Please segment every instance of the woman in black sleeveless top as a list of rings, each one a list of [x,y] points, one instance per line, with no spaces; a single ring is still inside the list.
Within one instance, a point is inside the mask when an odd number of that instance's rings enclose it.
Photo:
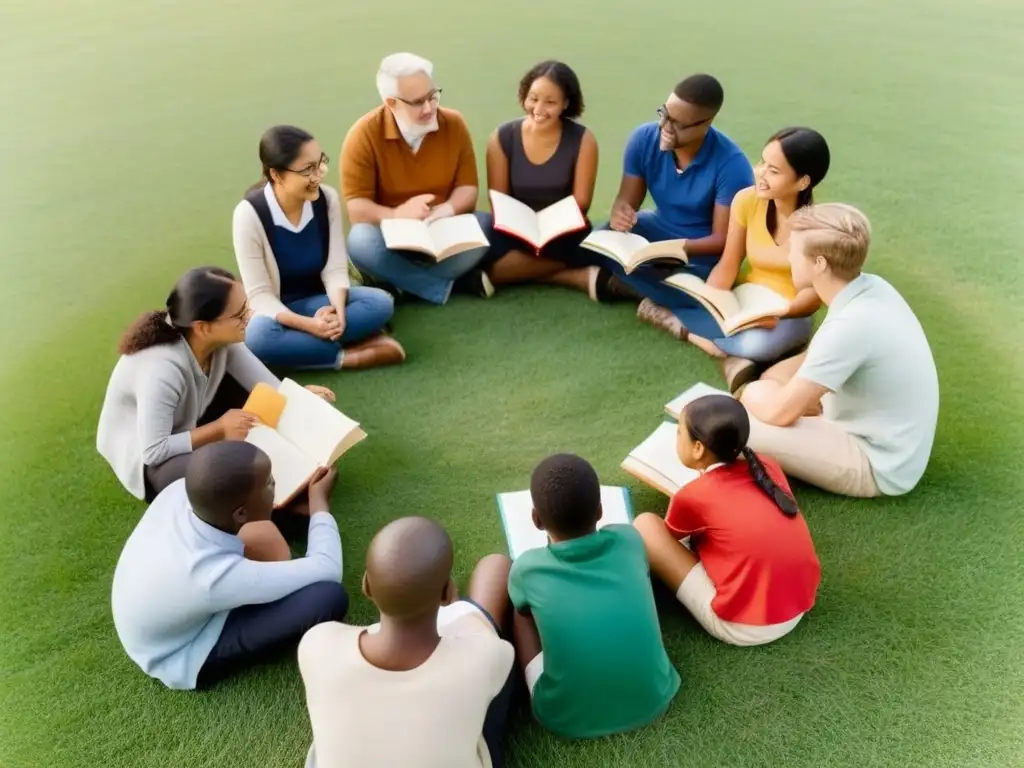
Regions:
[[[560,61],[545,61],[532,68],[522,79],[519,88],[519,101],[527,116],[500,124],[489,139],[486,156],[488,188],[511,196],[538,211],[572,194],[585,216],[591,204],[597,175],[598,147],[593,133],[575,120],[583,113],[584,103],[579,81],[573,70]],[[512,236],[496,231],[488,232],[491,246],[483,265],[494,285],[528,282],[543,282],[563,285],[585,291],[597,301],[602,276],[595,255],[578,247],[590,230],[589,219],[586,230],[566,235],[551,242],[537,255],[531,246]]]

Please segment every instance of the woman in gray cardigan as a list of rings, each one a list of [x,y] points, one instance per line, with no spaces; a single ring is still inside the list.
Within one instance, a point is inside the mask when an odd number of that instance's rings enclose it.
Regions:
[[[251,314],[243,287],[230,272],[213,266],[192,269],[179,279],[166,302],[166,309],[143,313],[125,332],[118,347],[121,355],[111,375],[99,421],[96,446],[125,488],[138,498],[151,501],[167,486],[183,477],[189,454],[197,447],[220,440],[244,440],[257,418],[241,410],[250,391],[260,381],[276,387],[281,383],[244,344],[247,323]],[[274,524],[254,523],[242,527],[247,554],[253,559],[288,559],[289,548]],[[333,391],[311,384],[307,388],[333,403]]]

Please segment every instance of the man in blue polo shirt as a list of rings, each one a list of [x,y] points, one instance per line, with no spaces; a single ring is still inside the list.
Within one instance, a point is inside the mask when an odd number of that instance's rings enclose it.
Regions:
[[[738,145],[712,125],[724,101],[723,88],[717,79],[708,74],[696,74],[680,82],[657,112],[659,120],[636,127],[628,140],[624,156],[624,170],[619,190],[611,210],[610,225],[613,230],[634,232],[650,241],[679,240],[680,249],[686,253],[690,266],[688,270],[705,280],[722,253],[728,229],[730,206],[735,193],[754,184],[753,168]],[[641,267],[628,277],[613,265],[618,277],[643,295],[662,305],[674,308],[692,305],[693,301],[681,292],[663,285],[661,281],[674,271],[654,266]],[[649,192],[655,204],[656,210],[638,210]]]

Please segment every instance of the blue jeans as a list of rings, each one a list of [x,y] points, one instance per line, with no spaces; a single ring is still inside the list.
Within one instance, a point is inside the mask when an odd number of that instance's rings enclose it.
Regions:
[[[731,356],[748,359],[761,364],[774,363],[804,344],[811,338],[813,322],[811,317],[780,319],[774,328],[755,328],[744,331],[730,337],[715,338],[714,343],[719,349]]]
[[[701,305],[687,294],[664,284],[664,280],[672,274],[690,273],[705,281],[720,257],[698,255],[689,257],[689,265],[678,268],[667,268],[656,265],[645,265],[640,267],[631,274],[626,275],[622,266],[614,260],[599,256],[603,266],[611,271],[621,280],[643,296],[662,306],[672,309],[693,308]],[[680,237],[668,229],[656,211],[643,210],[638,212],[636,223],[631,231],[651,242],[659,242]],[[607,222],[599,228],[609,229]]]
[[[455,280],[475,268],[487,253],[487,248],[478,248],[463,252],[449,258],[440,263],[424,262],[422,254],[412,252],[388,249],[378,226],[365,223],[360,223],[352,225],[347,242],[349,255],[353,263],[363,272],[433,304],[442,305],[448,300]],[[490,219],[486,212],[475,212],[482,228],[486,228]]]
[[[353,286],[348,289],[345,311],[345,329],[340,340],[331,341],[282,325],[272,317],[261,315],[251,318],[246,331],[246,345],[268,367],[281,369],[310,370],[336,369],[340,366],[343,345],[354,343],[379,333],[394,313],[393,299],[386,291],[362,286]],[[328,297],[322,294],[293,301],[285,305],[294,313],[312,318],[318,309],[331,305]]]

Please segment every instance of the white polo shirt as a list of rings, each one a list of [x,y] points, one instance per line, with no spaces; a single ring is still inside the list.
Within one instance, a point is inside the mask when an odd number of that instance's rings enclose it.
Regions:
[[[939,407],[939,384],[934,360],[922,326],[905,300],[887,281],[875,275],[863,274],[852,281],[835,297],[819,330],[815,334],[797,376],[827,388],[833,393],[823,399],[824,416],[857,438],[871,466],[879,490],[886,495],[901,495],[913,489],[924,474],[933,446]]]

